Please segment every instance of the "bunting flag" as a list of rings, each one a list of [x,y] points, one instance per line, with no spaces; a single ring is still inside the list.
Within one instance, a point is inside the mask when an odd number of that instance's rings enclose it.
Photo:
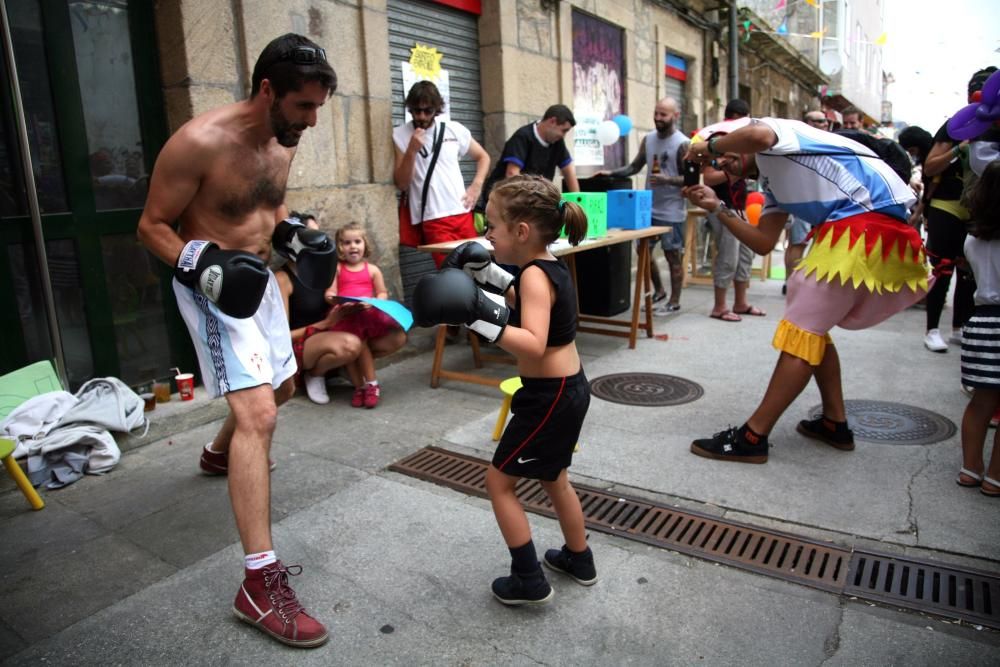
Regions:
[[[884,32],[875,40],[874,44],[880,46],[885,46],[887,39],[887,34],[888,33]]]
[[[772,31],[762,30],[755,26],[753,31],[768,34],[780,35],[784,37],[797,37],[835,41],[844,41],[848,44],[855,43],[861,45],[886,46],[887,40],[887,33],[883,33],[876,41],[872,41],[854,40],[850,35],[845,39],[835,36],[827,36],[825,31],[815,31],[811,33],[798,33],[782,32],[780,25],[778,30]]]
[[[810,38],[817,39],[821,39],[825,36],[826,28],[823,29],[825,30],[812,32],[808,35]]]
[[[788,36],[787,20],[787,16],[776,30],[778,34]]]
[[[818,8],[819,6],[818,0],[805,0],[806,4],[813,6]]]
[[[773,8],[777,11],[782,9],[786,7],[786,0],[779,0],[778,4]]]

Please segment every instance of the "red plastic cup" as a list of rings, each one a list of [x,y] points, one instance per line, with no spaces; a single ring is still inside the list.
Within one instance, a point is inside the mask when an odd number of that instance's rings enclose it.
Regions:
[[[183,373],[175,376],[175,379],[181,400],[186,401],[193,400],[194,396],[194,376],[190,373]]]

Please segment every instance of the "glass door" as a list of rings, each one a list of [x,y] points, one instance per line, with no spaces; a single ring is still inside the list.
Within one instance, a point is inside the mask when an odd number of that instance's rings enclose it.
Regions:
[[[167,270],[136,242],[135,231],[144,202],[153,161],[166,136],[150,3],[134,0],[27,0],[8,4],[15,56],[40,204],[50,273],[69,379],[73,387],[94,376],[115,375],[131,385],[167,375],[170,366],[191,365],[190,349],[174,308]],[[0,372],[52,355],[47,329],[10,99],[5,95],[0,153],[0,249],[7,255],[6,270],[0,267],[0,318],[4,318],[5,344],[0,352]],[[3,63],[5,90],[10,74],[8,63]]]

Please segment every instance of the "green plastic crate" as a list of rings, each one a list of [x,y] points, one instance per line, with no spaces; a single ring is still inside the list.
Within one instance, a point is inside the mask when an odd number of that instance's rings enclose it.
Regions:
[[[572,192],[561,194],[564,200],[578,204],[582,207],[587,217],[588,225],[586,238],[599,238],[607,236],[607,192]],[[565,231],[560,236],[566,237]]]

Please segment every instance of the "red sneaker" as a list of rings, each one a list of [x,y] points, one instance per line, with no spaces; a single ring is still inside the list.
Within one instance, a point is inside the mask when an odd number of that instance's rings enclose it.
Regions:
[[[295,592],[288,586],[288,575],[298,576],[302,570],[300,565],[285,566],[279,560],[272,564],[257,570],[246,569],[244,581],[236,597],[233,607],[234,613],[239,619],[252,625],[286,645],[303,648],[317,647],[325,643],[329,638],[326,628],[307,613],[297,599]]]
[[[366,394],[364,385],[355,389],[351,401],[351,406],[357,408],[364,407],[365,403],[365,398]]]
[[[380,395],[380,386],[373,384],[366,384],[364,388],[363,401],[365,408],[370,409],[376,407],[378,403]]]
[[[210,442],[209,446],[203,447],[199,464],[203,474],[210,475],[227,475],[228,471],[228,452],[221,453],[209,450]],[[276,462],[269,458],[269,470],[272,471],[276,468]]]

